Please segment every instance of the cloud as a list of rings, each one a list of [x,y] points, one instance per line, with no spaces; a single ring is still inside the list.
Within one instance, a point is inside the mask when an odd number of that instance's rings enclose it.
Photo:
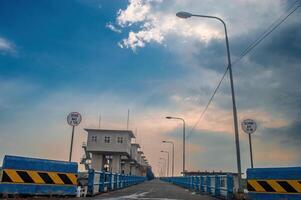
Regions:
[[[130,0],[126,9],[120,9],[117,13],[117,23],[123,28],[132,28],[137,30],[129,30],[129,36],[121,41],[119,44],[122,47],[131,48],[134,50],[145,46],[145,44],[154,42],[161,44],[166,41],[167,38],[173,35],[183,39],[196,40],[207,43],[213,39],[223,39],[224,35],[222,27],[218,22],[212,22],[212,20],[189,19],[187,20],[179,19],[174,14],[180,10],[190,11],[195,13],[210,14],[220,16],[226,20],[232,36],[247,34],[251,31],[255,30],[259,27],[267,25],[267,20],[262,23],[262,20],[258,21],[259,18],[271,19],[275,14],[279,13],[284,7],[281,0],[274,1],[270,0],[262,2],[260,1],[244,1],[234,0],[230,3],[226,3],[218,1],[207,0],[197,2],[192,0],[184,1],[175,1],[171,2],[155,0]],[[229,17],[229,13],[234,14]],[[250,10],[250,8],[255,8],[257,9]]]
[[[182,20],[178,20],[173,13],[156,10],[156,5],[161,4],[163,1],[153,0],[130,0],[128,7],[124,10],[119,10],[118,13],[117,20],[118,24],[122,27],[131,27],[138,24],[140,30],[136,31],[130,31],[128,38],[124,39],[119,43],[121,47],[132,48],[134,51],[138,48],[144,47],[146,43],[154,42],[159,44],[163,42],[168,34],[173,34],[180,35],[184,37],[189,37],[198,38],[203,41],[207,41],[212,38],[216,38],[221,37],[219,33],[211,28],[211,27],[204,24],[194,24],[194,26],[191,26]]]
[[[128,7],[124,10],[120,9],[118,12],[118,16],[117,19],[120,26],[124,27],[127,25],[131,26],[134,23],[144,21],[147,17],[148,13],[149,14],[151,7],[150,2],[151,4],[151,0],[144,1],[140,0],[130,0]]]
[[[110,29],[112,31],[117,33],[121,33],[122,31],[114,26],[113,24],[109,22],[109,23],[106,24],[106,28]]]
[[[2,37],[0,37],[0,52],[5,53],[15,53],[16,51],[14,44],[8,40]]]

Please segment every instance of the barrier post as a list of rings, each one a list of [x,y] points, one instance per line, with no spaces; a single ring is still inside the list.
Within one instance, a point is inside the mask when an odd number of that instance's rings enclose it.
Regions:
[[[205,177],[203,176],[201,176],[201,193],[205,193]]]
[[[210,188],[211,184],[211,180],[210,176],[207,175],[206,178],[206,193],[210,194],[211,192],[211,186]]]
[[[112,181],[113,177],[112,179],[113,173],[111,172],[109,172],[108,176],[109,180],[108,185],[108,190],[113,190],[112,185]]]
[[[200,191],[200,184],[199,186],[200,182],[200,177],[198,176],[196,176],[195,183],[195,191],[198,192]]]
[[[118,175],[116,172],[114,175],[114,190],[117,190],[118,188]]]
[[[220,180],[221,180],[220,176],[216,175],[215,178],[215,194],[214,195],[218,197],[218,195],[219,197],[221,193],[220,186],[221,188]]]
[[[99,188],[99,192],[104,192],[104,188],[105,184],[104,181],[105,183],[105,173],[104,172],[100,172],[100,181],[99,185],[100,183]]]
[[[93,195],[94,191],[94,176],[95,172],[94,174],[94,169],[89,169],[88,174],[88,193],[91,195]]]
[[[233,196],[234,191],[233,190],[234,184],[233,175],[227,175],[227,199],[232,199],[234,195]]]

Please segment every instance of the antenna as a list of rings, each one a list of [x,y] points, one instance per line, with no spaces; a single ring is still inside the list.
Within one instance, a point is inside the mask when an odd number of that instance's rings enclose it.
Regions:
[[[99,125],[98,127],[100,130],[101,126],[101,113],[99,113]]]
[[[129,120],[130,114],[130,110],[128,108],[127,121],[127,131],[129,128]]]
[[[136,127],[135,132],[135,143],[137,143],[138,137],[138,131]]]

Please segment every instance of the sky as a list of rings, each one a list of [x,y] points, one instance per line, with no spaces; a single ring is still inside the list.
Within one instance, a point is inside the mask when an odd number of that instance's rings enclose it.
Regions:
[[[128,108],[130,112],[130,120],[129,127],[134,133],[155,173],[162,167],[158,159],[164,156],[159,150],[171,150],[171,146],[161,143],[162,139],[175,142],[175,172],[179,175],[182,165],[182,121],[164,119],[167,116],[183,117],[186,121],[187,139],[187,170],[228,171],[236,172],[236,160],[231,97],[229,79],[227,75],[201,122],[191,131],[225,70],[227,62],[223,28],[219,22],[201,18],[179,19],[174,14],[179,11],[187,11],[198,14],[214,15],[223,18],[227,25],[232,61],[238,59],[242,52],[272,24],[296,5],[294,0],[231,0],[227,1],[211,0],[196,1],[190,0],[123,0],[109,1],[105,0],[49,1],[18,1],[0,1],[0,161],[6,155],[15,155],[63,160],[68,160],[71,134],[71,128],[65,120],[69,112],[76,111],[82,113],[83,121],[75,130],[73,160],[78,162],[84,153],[81,147],[87,135],[83,128],[122,129],[126,128]],[[246,118],[254,119],[258,125],[257,131],[252,135],[255,167],[301,166],[301,132],[301,87],[301,43],[300,8],[288,18],[288,19],[241,60],[233,66],[234,85],[237,103],[239,125]],[[243,173],[250,165],[248,136],[239,128],[240,145]]]

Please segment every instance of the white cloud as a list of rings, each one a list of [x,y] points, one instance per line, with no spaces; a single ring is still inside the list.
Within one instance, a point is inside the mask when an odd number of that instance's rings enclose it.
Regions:
[[[162,44],[171,35],[178,36],[183,39],[195,39],[202,42],[208,42],[212,39],[223,38],[224,36],[223,30],[220,24],[209,20],[192,19],[184,20],[176,17],[175,13],[180,10],[190,11],[196,13],[210,14],[222,17],[227,23],[230,35],[237,35],[246,34],[253,30],[263,27],[269,24],[271,20],[279,16],[283,7],[283,2],[280,0],[274,0],[260,1],[256,0],[248,1],[233,0],[230,2],[225,2],[209,0],[200,1],[188,0],[184,1],[180,0],[176,1],[144,0],[130,0],[126,9],[117,11],[117,24],[124,28],[128,28],[134,25],[138,25],[138,30],[130,30],[128,37],[122,40],[119,44],[120,47],[132,48],[134,50],[143,47],[148,43],[154,42]]]
[[[149,13],[151,8],[150,2],[152,2],[150,0],[146,1],[138,0],[130,0],[129,4],[127,8],[128,9],[122,10],[120,9],[118,12],[118,17],[117,19],[120,26],[132,25],[134,23],[144,21]]]
[[[121,33],[122,31],[114,26],[111,22],[110,22],[106,24],[106,28],[110,29],[112,31],[117,33]]]
[[[0,37],[0,52],[13,53],[15,53],[16,52],[14,44],[6,39],[2,37]]]

